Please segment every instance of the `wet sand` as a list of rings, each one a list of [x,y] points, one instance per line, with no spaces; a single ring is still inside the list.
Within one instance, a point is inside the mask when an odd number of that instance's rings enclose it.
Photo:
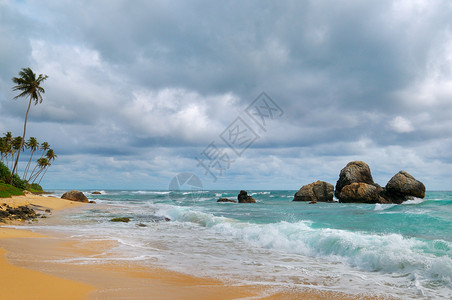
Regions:
[[[0,227],[0,295],[0,299],[368,299],[370,298],[333,292],[319,291],[311,289],[301,290],[275,290],[271,287],[263,286],[230,285],[211,278],[201,278],[153,267],[143,266],[138,262],[122,261],[110,256],[105,252],[117,243],[108,239],[92,241],[76,240],[66,236],[45,232],[44,235],[24,230]],[[83,204],[56,198],[30,195],[1,200],[11,206],[28,204],[33,208],[59,210],[75,207]],[[79,264],[87,258],[91,260],[91,264]]]

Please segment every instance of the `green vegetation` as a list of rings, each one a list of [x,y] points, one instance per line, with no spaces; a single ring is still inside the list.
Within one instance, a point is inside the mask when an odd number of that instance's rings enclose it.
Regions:
[[[120,217],[122,218],[117,217],[119,218],[113,218],[109,221],[114,222],[123,222],[127,223],[131,220],[130,219],[126,217]]]
[[[5,198],[10,197],[16,195],[16,196],[20,195],[24,195],[23,194],[22,190],[8,184],[2,183],[0,183],[0,198]]]
[[[42,193],[43,189],[38,183],[34,183],[30,184],[25,180],[21,179],[17,174],[14,174],[13,178],[13,182],[12,186],[13,186],[21,190],[28,190],[33,193]],[[11,174],[9,169],[4,163],[0,161],[0,183],[5,183],[10,181]]]
[[[36,181],[40,183],[47,171],[53,161],[58,157],[48,143],[44,142],[40,145],[35,137],[30,137],[28,141],[24,145],[20,151],[29,150],[30,157],[23,173],[22,180],[28,183],[33,183]],[[13,138],[11,132],[6,132],[3,137],[0,137],[0,161],[8,170],[8,174],[11,174],[10,170],[14,163],[14,159],[20,148],[21,137],[17,137]],[[33,156],[36,152],[40,152],[40,157],[35,161],[35,165],[32,170],[32,160]],[[3,176],[5,182],[11,182],[11,176]],[[2,172],[6,174],[6,170]],[[16,169],[16,175],[18,173]],[[13,181],[12,185],[15,185]]]
[[[13,91],[20,91],[20,94],[13,98],[16,99],[23,97],[29,97],[29,101],[24,122],[24,128],[23,135],[21,139],[14,165],[11,174],[15,174],[17,167],[19,159],[20,153],[23,149],[26,133],[26,128],[28,116],[32,101],[36,105],[43,102],[42,94],[46,91],[39,85],[49,77],[49,76],[40,74],[37,78],[36,75],[30,68],[23,68],[19,73],[19,77],[13,77],[12,81],[17,85],[13,87]],[[13,180],[13,176],[11,179],[11,185]]]
[[[34,183],[30,185],[27,185],[27,190],[31,191],[33,193],[38,193],[43,192],[43,188],[38,184],[36,183]]]
[[[39,185],[51,164],[57,157],[54,151],[47,142],[39,143],[35,137],[31,137],[27,140],[25,140],[28,116],[32,102],[36,105],[44,100],[42,96],[46,91],[39,85],[49,77],[41,74],[37,75],[29,68],[24,68],[19,72],[19,76],[11,79],[16,84],[12,90],[21,92],[13,99],[24,97],[28,98],[28,106],[25,117],[23,136],[18,136],[14,137],[11,132],[6,132],[3,137],[0,137],[0,182],[7,183],[21,189],[27,189],[33,192],[42,192],[42,187]],[[18,174],[18,165],[20,154],[26,151],[30,154],[22,174],[22,179]],[[33,156],[39,153],[40,157],[35,162],[33,167]]]

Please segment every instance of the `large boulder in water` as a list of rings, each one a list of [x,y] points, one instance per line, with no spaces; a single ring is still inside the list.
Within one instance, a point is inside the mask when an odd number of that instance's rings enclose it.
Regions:
[[[65,193],[60,197],[63,199],[65,199],[73,201],[88,203],[89,201],[88,199],[82,192],[73,190]]]
[[[325,202],[329,202],[333,201],[334,186],[332,184],[322,181],[318,181],[307,185],[302,186],[299,191],[295,193],[293,201]]]
[[[352,183],[343,187],[340,194],[338,198],[341,203],[387,203],[379,194],[384,190],[377,185],[373,184],[373,185],[365,183]]]
[[[421,182],[417,180],[411,175],[405,171],[400,171],[390,179],[385,188],[385,197],[389,200],[394,203],[401,203],[407,200],[412,199],[412,197],[423,198],[425,197],[425,185]]]
[[[344,187],[353,183],[359,183],[374,184],[374,183],[369,166],[365,162],[359,161],[354,161],[348,163],[341,171],[336,186],[335,195],[339,200],[341,191]]]
[[[246,191],[242,190],[241,190],[237,198],[239,203],[256,203],[256,200],[252,197],[248,195]]]

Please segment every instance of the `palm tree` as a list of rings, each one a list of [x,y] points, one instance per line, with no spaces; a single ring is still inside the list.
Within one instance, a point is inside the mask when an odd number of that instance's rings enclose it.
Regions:
[[[32,101],[34,101],[34,104],[42,103],[43,100],[42,95],[46,91],[39,85],[49,77],[49,76],[40,74],[36,78],[36,74],[29,68],[23,68],[19,73],[19,77],[13,77],[12,81],[17,85],[13,87],[13,91],[18,91],[22,92],[13,99],[16,99],[22,97],[29,97],[29,102],[25,118],[24,125],[24,129],[22,139],[22,144],[20,148],[21,149],[25,140],[26,132],[26,127],[28,116]],[[18,163],[19,159],[20,151],[19,151],[16,158],[13,169],[11,173],[12,175],[15,173]],[[11,185],[13,179],[11,176]]]
[[[6,139],[3,137],[1,137],[0,140],[0,160],[2,163],[4,159],[7,155],[8,151],[7,142],[6,144]]]
[[[23,149],[23,141],[22,137],[18,136],[14,138],[11,143],[12,156],[13,160],[12,162],[13,164],[15,154],[17,151],[17,156],[19,156],[19,154]],[[11,175],[14,175],[14,173],[11,173]]]
[[[33,176],[33,180],[32,183],[36,182],[35,181],[43,171],[45,169],[49,166],[50,166],[50,164],[47,158],[39,158],[37,161],[39,167],[39,171]]]
[[[49,149],[46,154],[47,161],[47,165],[45,167],[44,173],[42,173],[42,175],[38,183],[39,185],[42,180],[48,169],[51,165],[50,162],[55,160],[58,156],[55,154],[53,149]]]
[[[30,137],[26,145],[30,150],[31,151],[29,160],[27,165],[24,171],[23,178],[24,179],[26,178],[34,152],[38,150],[39,150],[39,144],[36,138],[34,137]]]
[[[12,152],[11,144],[12,140],[12,133],[8,131],[2,139],[3,141],[1,146],[2,148],[2,162],[4,158],[5,160],[5,165],[8,166],[8,156],[13,153]]]
[[[46,158],[50,161],[48,162],[53,161],[58,157],[56,154],[55,154],[53,149],[49,149],[46,154]]]
[[[45,142],[43,142],[40,147],[41,150],[43,151],[40,157],[41,160],[47,152],[50,148],[50,147],[49,143]],[[33,176],[34,178],[34,173],[39,166],[39,159],[36,161],[38,162],[32,171],[28,180],[29,183],[31,179]]]

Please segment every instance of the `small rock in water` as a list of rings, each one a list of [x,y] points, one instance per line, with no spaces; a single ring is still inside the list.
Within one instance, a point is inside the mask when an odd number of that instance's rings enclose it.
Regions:
[[[256,200],[252,197],[248,195],[246,191],[242,190],[241,190],[237,197],[239,203],[256,203]]]
[[[148,226],[142,223],[140,223],[136,225],[138,226],[136,227],[146,227]]]
[[[96,202],[92,200],[88,202],[91,204],[96,204]]]
[[[221,199],[217,200],[217,202],[226,202],[237,203],[237,201],[231,199],[223,198],[219,198]]]
[[[131,220],[130,219],[126,217],[120,217],[122,218],[117,217],[119,218],[113,218],[109,221],[114,222],[123,222],[127,223]]]
[[[96,195],[100,195],[102,193],[98,191],[95,191],[90,194]]]

